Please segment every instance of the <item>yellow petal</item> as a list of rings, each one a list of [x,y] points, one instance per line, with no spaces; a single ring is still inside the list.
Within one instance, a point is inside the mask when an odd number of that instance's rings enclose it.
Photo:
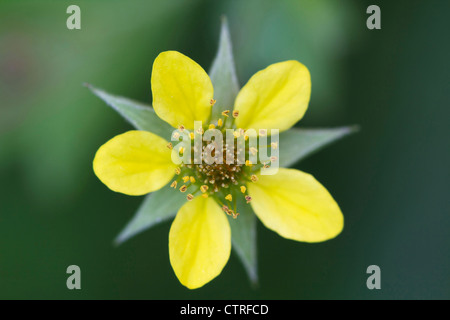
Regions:
[[[236,126],[247,129],[278,129],[281,131],[287,130],[303,117],[309,103],[311,90],[311,83],[310,74],[307,68],[302,64],[297,61],[292,60],[273,64],[253,75],[246,85],[240,91],[236,99],[234,110],[239,110],[239,115],[236,120]]]
[[[167,148],[167,141],[160,137],[152,133],[144,131],[129,131],[113,138],[100,147],[95,156],[93,164],[95,174],[104,184],[114,191],[130,195],[142,195],[160,189],[169,182],[174,175],[176,166],[171,160],[171,150]]]
[[[258,182],[248,184],[248,193],[253,198],[251,204],[256,214],[266,227],[276,232],[283,237],[294,240],[308,242],[321,242],[337,236],[343,228],[343,216],[336,202],[329,193],[313,176],[298,170],[280,168],[276,175],[259,175]]]
[[[190,289],[199,288],[219,275],[229,258],[231,249],[231,233],[229,224],[225,215],[215,201],[211,198],[196,197],[192,201],[187,203],[181,207],[172,224],[169,234],[169,249],[170,261],[176,275],[181,283]]]
[[[205,124],[208,119],[211,111],[211,101],[213,97],[213,87],[210,79],[204,69],[191,59],[181,53],[174,51],[167,51],[159,54],[154,62],[151,80],[151,84],[153,97],[153,108],[159,117],[177,129],[181,125],[189,129],[194,129],[194,121],[203,121]]]

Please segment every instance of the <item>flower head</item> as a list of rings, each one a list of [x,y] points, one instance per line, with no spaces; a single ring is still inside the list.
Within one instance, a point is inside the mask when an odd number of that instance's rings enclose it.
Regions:
[[[221,118],[211,119],[211,111],[215,105],[213,85],[208,75],[196,62],[175,50],[162,53],[154,61],[151,80],[154,110],[159,117],[176,129],[171,137],[162,137],[146,131],[130,131],[115,137],[99,148],[94,160],[94,170],[99,179],[112,190],[130,195],[142,195],[158,190],[167,184],[173,187],[175,192],[186,192],[186,202],[179,210],[172,224],[169,235],[169,252],[171,265],[181,283],[191,289],[200,287],[219,275],[229,258],[231,247],[231,234],[228,214],[237,220],[231,223],[239,223],[236,201],[240,196],[266,227],[289,239],[307,242],[325,241],[339,234],[343,226],[343,217],[338,206],[326,189],[309,174],[293,169],[277,169],[275,174],[263,174],[278,162],[277,156],[272,156],[263,162],[249,158],[260,156],[258,148],[265,147],[276,151],[281,147],[276,141],[264,146],[248,146],[253,139],[270,136],[273,130],[285,131],[303,117],[310,99],[311,84],[309,71],[303,64],[292,60],[273,64],[253,76],[237,95],[234,106],[221,112]],[[204,139],[200,136],[209,132],[224,133],[228,130],[232,131],[226,138]],[[245,161],[235,161],[242,155]],[[195,126],[200,120],[201,126]]]

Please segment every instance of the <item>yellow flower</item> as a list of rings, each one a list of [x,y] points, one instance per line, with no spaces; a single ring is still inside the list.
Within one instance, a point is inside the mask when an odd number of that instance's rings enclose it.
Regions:
[[[244,197],[264,225],[287,239],[308,242],[318,242],[330,239],[339,234],[343,227],[343,216],[337,204],[325,188],[310,175],[298,170],[280,168],[275,175],[264,175],[260,174],[261,164],[254,164],[250,166],[235,164],[230,165],[216,164],[206,166],[194,164],[177,166],[173,163],[168,141],[150,132],[133,130],[115,137],[98,149],[93,164],[94,170],[99,179],[112,190],[130,195],[143,195],[160,189],[176,177],[171,185],[175,187],[182,179],[186,184],[180,188],[183,193],[189,189],[188,200],[178,211],[169,232],[169,250],[170,262],[179,281],[190,289],[199,288],[219,275],[229,259],[231,248],[231,232],[227,214],[237,218],[237,210],[224,205],[226,199],[236,201],[236,197]],[[271,129],[287,130],[303,117],[310,99],[311,84],[309,70],[299,62],[291,60],[273,64],[253,76],[237,95],[231,117],[227,120],[229,112],[222,112],[224,124],[231,122],[232,128],[253,129],[261,135],[269,134]],[[208,75],[196,62],[176,51],[168,51],[160,54],[154,61],[151,80],[154,110],[159,117],[175,128],[194,130],[194,121],[202,121],[205,125],[199,131],[207,130],[214,101],[213,85]],[[190,178],[177,177],[175,173]]]

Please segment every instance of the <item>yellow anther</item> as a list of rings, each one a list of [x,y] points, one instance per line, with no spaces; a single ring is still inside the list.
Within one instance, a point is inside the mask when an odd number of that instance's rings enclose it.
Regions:
[[[184,184],[182,187],[181,186],[179,190],[182,192],[186,192],[187,188],[186,184],[185,186]]]
[[[246,192],[246,187],[245,186],[241,186],[240,189],[241,192],[244,193]]]
[[[175,170],[175,172],[178,176],[181,172],[181,168],[177,167]]]
[[[216,100],[212,99],[210,101],[211,106],[213,106],[216,102]]]
[[[190,132],[190,134],[189,135],[191,140],[193,140],[195,136],[194,137],[194,132]]]
[[[248,194],[247,196],[245,196],[246,203],[250,203],[252,199]]]
[[[277,149],[278,147],[278,143],[277,142],[273,142],[272,141],[271,146],[273,149]]]
[[[232,196],[233,195],[229,194],[225,197],[226,200],[231,201],[232,201]]]
[[[189,179],[191,183],[195,183],[196,181],[196,179],[192,176],[190,176]]]
[[[183,182],[185,183],[189,181],[190,180],[189,176],[185,176],[183,177],[182,178]]]
[[[265,129],[259,129],[259,136],[265,136],[267,134],[267,130]]]
[[[227,214],[231,216],[232,214],[234,217],[234,211],[230,209],[226,211]]]
[[[230,116],[229,115],[230,110],[224,110],[221,114],[226,117]]]
[[[208,194],[206,193],[205,193],[201,195],[203,198],[208,198]]]
[[[175,188],[177,187],[177,181],[173,181],[170,186],[170,187]]]
[[[214,124],[210,124],[209,127],[210,130],[215,129],[215,125]]]
[[[250,160],[246,160],[245,163],[246,166],[252,166],[252,162]]]
[[[188,194],[186,198],[187,198],[188,201],[190,201],[195,197],[191,194]]]
[[[168,147],[171,151],[173,148],[173,147],[172,143],[168,143],[167,145],[167,149]]]
[[[234,110],[232,114],[234,118],[237,118],[239,116],[239,112],[240,111],[236,110],[235,111]]]
[[[185,149],[184,147],[180,147],[179,149],[179,153],[182,154],[184,153]]]
[[[180,136],[181,135],[177,132],[174,132],[172,136],[173,136],[174,139],[178,139]]]
[[[246,135],[245,133],[244,138],[246,142],[249,138],[249,135],[247,134]]]
[[[183,131],[185,129],[184,125],[181,125],[178,127],[180,131]]]
[[[210,188],[206,185],[202,185],[200,188],[201,192],[203,193],[208,192],[206,191]]]
[[[234,137],[237,138],[240,136],[240,132],[237,130],[233,132]]]
[[[251,181],[254,182],[258,181],[258,177],[257,176],[253,174],[252,176],[251,174]]]
[[[218,122],[218,127],[220,127],[224,124],[223,123],[222,119],[219,119]]]
[[[236,219],[239,215],[239,213],[233,213],[233,219]]]
[[[252,155],[256,155],[258,151],[255,147],[250,147],[249,150]]]

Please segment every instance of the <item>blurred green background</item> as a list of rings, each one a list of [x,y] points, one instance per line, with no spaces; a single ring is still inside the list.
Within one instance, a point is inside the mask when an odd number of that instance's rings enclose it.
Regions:
[[[448,41],[450,1],[310,1],[232,0],[226,1],[176,0],[154,1],[6,1],[0,2],[0,299],[202,299],[411,299],[450,298],[450,189],[449,106]],[[257,71],[272,63],[294,58],[308,66],[312,75],[313,92],[309,110],[298,126],[311,127],[359,124],[363,130],[298,163],[297,168],[311,173],[325,185],[341,206],[346,223],[343,233],[336,239],[321,244],[306,244],[283,239],[258,223],[259,287],[252,289],[242,266],[234,253],[220,276],[202,289],[191,291],[179,284],[170,265],[168,255],[168,222],[142,233],[120,247],[113,247],[112,240],[133,215],[143,198],[114,194],[94,176],[91,163],[97,148],[112,137],[132,128],[81,84],[88,82],[113,93],[151,103],[150,79],[152,63],[159,52],[171,49],[183,52],[208,70],[216,51],[222,13],[228,16],[239,80],[242,85]],[[72,264],[80,265],[82,274],[82,290],[69,291],[66,287],[66,267]],[[71,4],[80,5],[82,30],[72,31],[66,28],[66,8]],[[366,8],[371,4],[379,4],[382,14],[382,30],[368,30]],[[381,290],[368,290],[366,268],[373,263],[381,267]]]

